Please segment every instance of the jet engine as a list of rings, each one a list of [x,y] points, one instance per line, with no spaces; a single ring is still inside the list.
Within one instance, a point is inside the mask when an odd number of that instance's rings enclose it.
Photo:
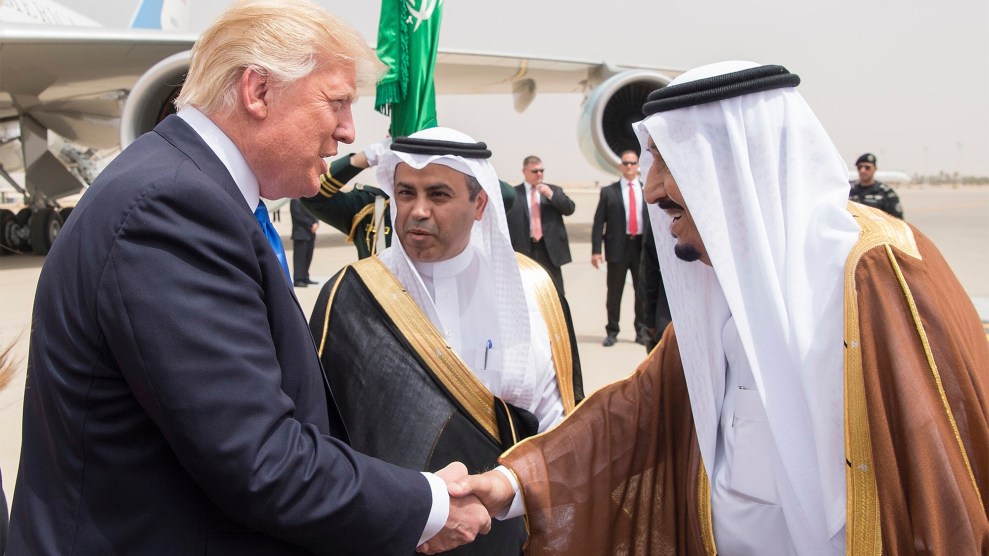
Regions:
[[[175,112],[174,101],[178,95],[188,70],[191,56],[191,51],[183,51],[170,56],[157,63],[141,76],[130,91],[121,113],[120,128],[120,147],[125,148],[143,133],[150,131],[167,116]]]
[[[650,70],[638,69],[622,71],[610,77],[594,88],[585,100],[577,129],[579,145],[584,156],[592,164],[608,174],[617,174],[620,163],[620,152],[629,149],[639,151],[639,142],[632,128],[632,124],[643,119],[642,107],[649,93],[670,84],[672,77]]]

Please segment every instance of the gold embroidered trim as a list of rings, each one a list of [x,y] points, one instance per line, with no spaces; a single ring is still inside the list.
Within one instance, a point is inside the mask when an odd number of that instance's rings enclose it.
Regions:
[[[853,202],[848,202],[848,209],[861,229],[860,237],[847,258],[848,262],[856,265],[860,257],[866,252],[879,245],[886,244],[890,245],[918,260],[922,258],[920,254],[912,231],[904,221],[891,216],[880,210]],[[855,266],[847,263],[846,269]]]
[[[497,401],[501,403],[503,407],[506,414],[506,419],[509,425],[512,439],[512,445],[517,444],[519,440],[515,425],[512,418],[508,405],[505,401],[499,398],[496,398]]]
[[[862,360],[857,297],[855,282],[855,271],[862,255],[869,250],[895,236],[884,222],[862,210],[868,208],[854,203],[849,203],[849,210],[861,229],[860,237],[852,249],[846,262],[844,308],[845,316],[844,345],[844,405],[846,468],[846,545],[848,554],[882,554],[881,523],[879,519],[879,501],[872,455],[870,427],[868,421]]]
[[[366,205],[353,217],[349,234],[345,240],[349,243],[353,243],[355,234],[362,220],[375,209],[373,204]]]
[[[698,515],[704,549],[707,555],[715,556],[717,552],[713,529],[713,524],[712,511],[710,502],[711,496],[709,480],[702,460],[699,464],[697,495]]]
[[[330,198],[334,196],[339,190],[325,184],[321,184],[319,192],[323,197]]]
[[[497,443],[500,437],[494,410],[495,398],[476,377],[448,344],[394,276],[377,257],[369,257],[351,265],[390,318],[406,338],[433,374],[476,421]]]
[[[347,270],[346,266],[341,272],[336,282],[333,286],[331,290],[328,298],[323,321],[323,331],[318,351],[319,358],[322,358],[328,334],[328,322],[332,306],[337,290],[345,275]]]
[[[977,496],[982,505],[982,500],[978,485],[972,469],[971,465],[945,392],[938,368],[933,356],[931,348],[912,293],[906,281],[890,247],[886,245],[886,252],[904,294],[920,340],[945,411],[946,416],[951,427]]]
[[[538,307],[548,330],[553,360],[565,415],[569,415],[575,407],[573,379],[573,363],[569,332],[561,304],[554,285],[551,278],[539,264],[524,255],[516,253],[523,282],[532,285],[536,293]]]
[[[320,193],[327,197],[331,197],[342,189],[345,185],[328,173],[325,173],[320,176],[320,181],[321,185],[320,189]]]

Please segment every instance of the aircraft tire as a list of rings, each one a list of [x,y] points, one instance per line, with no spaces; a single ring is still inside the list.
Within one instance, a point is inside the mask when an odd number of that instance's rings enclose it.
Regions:
[[[31,217],[31,208],[21,208],[16,214],[16,220],[19,225],[23,226],[27,226]]]
[[[6,256],[19,252],[19,242],[16,236],[17,219],[15,215],[12,211],[5,209],[0,209],[0,255]]]
[[[42,208],[35,212],[32,217],[30,223],[30,228],[31,248],[36,254],[45,255],[48,253],[60,230],[62,225],[62,220],[60,215],[54,210],[50,208]]]

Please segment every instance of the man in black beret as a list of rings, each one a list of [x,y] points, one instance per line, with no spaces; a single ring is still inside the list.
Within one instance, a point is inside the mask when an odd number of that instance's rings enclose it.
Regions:
[[[876,208],[898,218],[903,219],[903,210],[898,196],[891,187],[875,179],[875,173],[877,168],[875,155],[867,153],[860,156],[856,161],[856,166],[860,180],[852,184],[849,195],[850,200]]]

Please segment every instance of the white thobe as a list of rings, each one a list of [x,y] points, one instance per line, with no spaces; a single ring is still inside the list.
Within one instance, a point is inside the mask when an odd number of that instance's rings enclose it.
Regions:
[[[711,494],[711,506],[714,534],[719,554],[730,555],[758,554],[768,556],[797,554],[786,524],[777,493],[775,467],[780,459],[767,419],[765,410],[733,319],[729,319],[721,333],[727,361],[725,388],[719,425]]]
[[[514,398],[510,391],[502,387],[502,378],[508,370],[504,369],[503,345],[494,318],[494,305],[497,301],[494,285],[486,273],[481,272],[481,262],[469,244],[461,253],[449,259],[432,263],[413,262],[434,304],[440,323],[438,327],[451,347],[492,394],[515,406],[532,412],[539,421],[539,433],[544,431],[563,418],[563,405],[550,352],[539,342],[532,342],[526,372],[537,373],[535,388],[530,402]],[[530,321],[534,334],[547,334],[542,316],[530,305]],[[526,298],[533,299],[535,295],[527,291]]]
[[[756,554],[768,556],[788,556],[797,554],[784,518],[776,488],[774,470],[779,458],[761,399],[733,319],[729,318],[723,330],[722,337],[727,363],[725,390],[720,418],[711,494],[711,508],[715,540],[719,553],[730,556]],[[505,519],[524,515],[524,510],[518,484],[513,474],[500,465],[497,469],[506,475],[515,490],[515,496],[509,508],[495,517]]]

